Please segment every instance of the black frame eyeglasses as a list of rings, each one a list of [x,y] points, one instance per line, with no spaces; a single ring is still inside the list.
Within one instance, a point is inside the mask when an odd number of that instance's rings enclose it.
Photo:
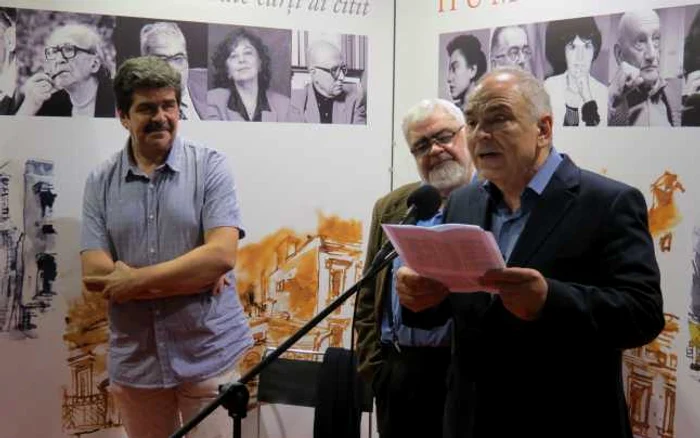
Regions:
[[[453,142],[455,137],[465,126],[464,124],[455,130],[450,130],[446,129],[439,132],[439,133],[429,137],[423,137],[412,145],[411,144],[410,151],[415,158],[421,158],[427,154],[431,149],[433,144],[436,144],[442,147],[448,146]]]
[[[80,47],[76,45],[67,43],[68,44],[64,44],[55,46],[50,46],[46,47],[44,53],[47,60],[55,60],[58,54],[60,52],[64,59],[69,60],[75,58],[79,52],[87,53],[91,54],[95,54],[93,50],[85,49]]]
[[[338,79],[339,78],[341,73],[345,76],[347,75],[347,67],[345,64],[341,64],[337,66],[332,68],[328,68],[317,66],[313,67],[315,68],[326,72],[330,74],[334,79]]]

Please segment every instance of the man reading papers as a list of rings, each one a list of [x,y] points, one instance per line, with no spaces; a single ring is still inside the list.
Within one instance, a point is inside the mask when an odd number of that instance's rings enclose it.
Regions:
[[[493,232],[508,267],[489,271],[480,282],[499,291],[495,294],[480,293],[450,294],[445,286],[403,266],[396,274],[404,324],[428,328],[452,317],[454,323],[452,363],[449,374],[445,421],[446,437],[581,437],[632,438],[621,371],[621,350],[648,344],[665,326],[658,268],[648,228],[645,200],[637,189],[576,167],[569,157],[558,153],[552,146],[552,118],[549,98],[538,79],[523,71],[505,67],[486,73],[469,97],[466,111],[467,143],[472,159],[483,181],[453,191],[446,206],[445,222],[473,223]]]

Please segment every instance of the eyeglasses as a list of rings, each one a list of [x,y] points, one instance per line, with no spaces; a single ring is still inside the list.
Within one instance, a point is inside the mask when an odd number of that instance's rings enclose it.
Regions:
[[[458,132],[464,128],[464,124],[454,131],[448,130],[444,130],[437,134],[429,137],[422,138],[413,144],[410,149],[411,154],[416,158],[421,158],[426,155],[431,150],[433,143],[443,147],[450,145],[453,141]]]
[[[509,48],[505,53],[498,55],[494,56],[494,59],[498,60],[502,60],[507,57],[511,62],[518,62],[522,58],[524,62],[530,59],[532,55],[532,49],[528,46],[516,47],[518,46],[514,46]]]
[[[46,47],[45,50],[45,56],[47,60],[52,60],[56,59],[58,53],[60,52],[64,59],[68,60],[74,58],[77,54],[79,52],[94,54],[94,51],[82,48],[72,44],[64,44],[62,45]]]
[[[347,73],[347,67],[345,64],[341,64],[337,66],[330,68],[326,68],[318,66],[313,67],[315,68],[324,71],[330,74],[334,79],[338,79],[342,73],[344,77]]]

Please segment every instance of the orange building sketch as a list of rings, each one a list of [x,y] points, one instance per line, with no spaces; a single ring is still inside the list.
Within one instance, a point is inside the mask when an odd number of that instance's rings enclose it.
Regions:
[[[679,318],[671,314],[665,314],[666,323],[663,332],[653,341],[645,346],[625,351],[623,355],[623,375],[626,387],[626,396],[628,403],[631,424],[634,436],[638,438],[654,438],[652,437],[674,438],[674,423],[675,413],[678,358],[673,349],[673,343],[679,331]]]
[[[73,436],[80,436],[108,428],[120,426],[120,418],[110,394],[107,390],[108,382],[106,359],[108,337],[107,302],[100,295],[83,291],[82,296],[70,304],[66,318],[66,330],[63,337],[69,351],[68,364],[71,370],[71,383],[69,388],[63,387],[62,416],[62,429]]]
[[[650,188],[652,195],[652,205],[649,210],[649,225],[650,233],[655,237],[659,237],[659,245],[662,252],[667,252],[671,250],[673,236],[672,229],[680,222],[681,218],[675,203],[674,197],[676,191],[685,192],[685,189],[678,179],[678,175],[670,172],[667,170],[651,184]]]
[[[266,348],[278,346],[361,277],[362,271],[362,223],[357,220],[347,220],[319,215],[317,231],[312,234],[298,234],[288,229],[281,229],[258,242],[241,247],[237,260],[236,272],[237,286],[241,300],[254,333],[256,345],[243,360],[240,367],[243,372],[256,364],[261,358]],[[293,349],[311,352],[321,352],[330,347],[348,346],[354,305],[349,300],[336,310],[320,325],[296,343]],[[314,359],[311,354],[298,353],[285,355],[289,358]],[[251,385],[251,394],[255,394],[255,386]]]
[[[692,279],[690,293],[690,306],[688,318],[689,341],[686,350],[686,356],[689,360],[690,364],[691,377],[700,382],[700,226],[696,225],[693,230],[693,257],[691,261],[692,267]]]

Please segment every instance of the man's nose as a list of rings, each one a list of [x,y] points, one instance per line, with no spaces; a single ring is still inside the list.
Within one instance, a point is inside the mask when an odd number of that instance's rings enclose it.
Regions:
[[[644,55],[647,60],[654,60],[658,58],[659,54],[659,49],[655,46],[654,42],[651,38],[646,41],[646,42],[644,46]]]

